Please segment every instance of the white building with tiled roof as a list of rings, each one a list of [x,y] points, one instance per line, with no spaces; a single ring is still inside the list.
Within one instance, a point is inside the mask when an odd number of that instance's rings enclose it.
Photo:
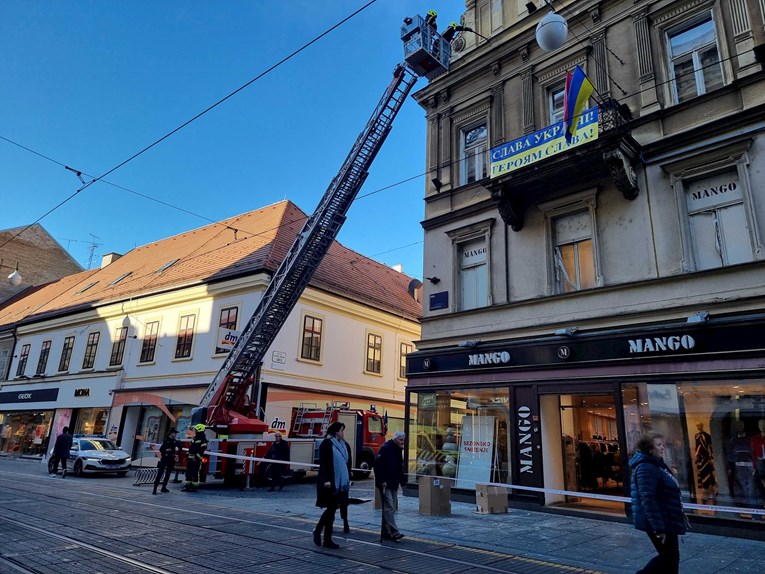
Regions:
[[[0,332],[11,333],[0,345],[12,346],[12,359],[6,381],[0,380],[1,453],[42,455],[48,440],[68,424],[78,433],[107,433],[137,457],[147,442],[157,442],[170,425],[182,429],[227,355],[220,337],[243,326],[253,313],[269,281],[307,217],[290,201],[284,201],[134,249],[122,256],[109,254],[100,269],[78,273],[18,295],[0,305]],[[388,413],[391,431],[403,426],[404,358],[420,335],[419,281],[350,250],[335,241],[266,356],[261,373],[261,398],[264,420],[278,427],[302,402],[324,407],[329,401],[345,401],[355,408],[369,408],[371,404]]]

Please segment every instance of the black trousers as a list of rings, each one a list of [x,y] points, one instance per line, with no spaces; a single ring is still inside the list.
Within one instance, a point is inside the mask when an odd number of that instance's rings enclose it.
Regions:
[[[171,475],[174,468],[174,462],[165,463],[161,459],[157,467],[157,474],[154,483],[155,491],[157,486],[161,483],[163,484],[163,488],[167,488],[168,483]]]
[[[663,545],[655,534],[648,532],[648,536],[658,553],[658,555],[651,559],[642,570],[639,570],[637,574],[679,574],[679,542],[677,534],[666,534],[666,538]]]
[[[67,463],[68,457],[60,457],[54,454],[51,458],[51,463],[49,466],[49,470],[50,474],[57,474],[59,464],[60,464],[62,471],[65,472],[67,471]]]
[[[335,516],[338,506],[338,501],[334,500],[325,509],[321,516],[314,531],[320,533],[324,529],[324,542],[332,542],[333,523],[334,525]]]

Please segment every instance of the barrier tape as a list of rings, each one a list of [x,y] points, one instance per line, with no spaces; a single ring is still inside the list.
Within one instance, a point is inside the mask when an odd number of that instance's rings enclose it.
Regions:
[[[499,486],[512,490],[521,490],[533,492],[554,494],[614,502],[631,503],[631,497],[608,495],[548,488],[535,487],[503,483],[485,482],[466,479],[459,479],[463,482],[472,483],[476,485]],[[699,504],[682,502],[683,508],[687,510],[702,510],[741,514],[749,514],[765,516],[765,509],[734,507],[719,505]],[[307,467],[318,470],[319,464],[272,460],[264,458],[205,451],[207,455],[236,459],[246,461],[264,462]],[[369,472],[369,469],[352,468],[352,471]],[[413,474],[409,475],[418,478],[422,476],[433,476],[435,475]],[[457,479],[450,477],[436,477],[457,482]]]

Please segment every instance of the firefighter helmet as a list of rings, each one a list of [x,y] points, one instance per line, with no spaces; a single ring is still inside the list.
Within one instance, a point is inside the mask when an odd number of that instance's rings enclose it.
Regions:
[[[195,424],[194,429],[199,432],[200,432],[204,431],[206,427],[205,426],[203,423],[200,423],[196,425]]]

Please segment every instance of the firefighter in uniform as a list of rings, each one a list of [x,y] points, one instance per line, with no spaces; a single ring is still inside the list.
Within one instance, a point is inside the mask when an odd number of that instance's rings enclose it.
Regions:
[[[196,492],[200,482],[200,471],[203,454],[208,446],[207,439],[205,433],[205,424],[199,423],[193,427],[196,433],[190,444],[188,451],[187,462],[186,480],[182,492]]]
[[[160,456],[160,460],[157,469],[157,475],[154,483],[153,494],[156,495],[158,487],[162,481],[161,493],[169,493],[167,486],[176,462],[181,451],[181,443],[176,439],[177,429],[171,427],[168,431],[165,439],[159,448]]]

